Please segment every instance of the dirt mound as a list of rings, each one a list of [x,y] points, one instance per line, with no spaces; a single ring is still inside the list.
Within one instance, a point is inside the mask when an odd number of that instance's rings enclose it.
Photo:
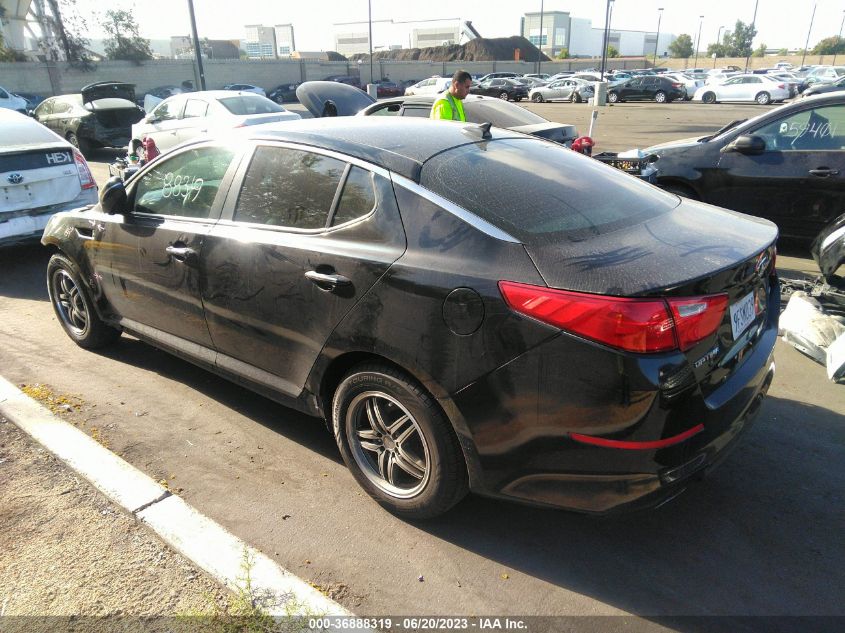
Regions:
[[[479,38],[462,45],[448,45],[436,47],[406,49],[387,51],[380,51],[373,54],[373,60],[414,61],[418,60],[427,61],[505,61],[517,59],[531,61],[537,61],[539,50],[525,38],[520,36],[513,36],[506,38]],[[355,54],[350,59],[354,61],[360,60],[369,61],[369,54]],[[543,53],[540,61],[550,61],[547,56]]]
[[[325,51],[329,61],[348,61],[345,56],[335,51]]]

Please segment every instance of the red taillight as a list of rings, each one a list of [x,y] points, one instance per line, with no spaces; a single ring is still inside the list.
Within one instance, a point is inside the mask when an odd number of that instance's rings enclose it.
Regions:
[[[785,85],[783,84],[778,84],[778,87],[781,89],[785,89]]]
[[[679,83],[673,83],[672,86],[677,89],[679,89],[683,87],[683,84]]]
[[[93,178],[90,170],[84,158],[80,152],[74,149],[74,157],[82,190],[86,190],[96,188],[96,183]]]
[[[641,353],[663,352],[677,349],[686,350],[713,333],[721,323],[728,300],[726,295],[672,299],[646,299],[613,297],[560,290],[500,280],[499,287],[504,299],[513,310],[580,336],[626,351]]]

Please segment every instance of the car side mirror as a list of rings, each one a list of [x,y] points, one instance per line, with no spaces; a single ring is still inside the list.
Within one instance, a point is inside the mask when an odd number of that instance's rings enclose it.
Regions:
[[[741,135],[725,147],[723,151],[735,151],[747,155],[758,155],[763,153],[766,149],[766,144],[764,139],[755,135]]]
[[[124,183],[119,176],[114,176],[109,179],[105,185],[100,191],[99,196],[99,200],[102,211],[108,214],[114,214],[126,208],[127,202],[127,196]]]

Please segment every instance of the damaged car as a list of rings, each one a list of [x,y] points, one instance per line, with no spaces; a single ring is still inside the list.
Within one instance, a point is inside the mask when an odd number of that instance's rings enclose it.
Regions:
[[[185,144],[149,163],[125,183],[115,178],[103,188],[99,206],[54,216],[44,233],[43,244],[54,251],[47,270],[48,293],[60,327],[83,349],[115,344],[124,331],[297,410],[323,418],[356,482],[386,509],[409,519],[441,515],[471,491],[503,499],[601,514],[652,505],[671,499],[721,460],[753,423],[773,378],[779,295],[774,259],[775,225],[764,220],[679,198],[563,146],[510,130],[405,117],[370,116],[311,119],[256,126]]]
[[[731,122],[712,134],[652,146],[643,151],[658,157],[654,164],[658,186],[682,196],[769,219],[778,225],[781,235],[808,244],[845,209],[845,92],[813,96],[771,110],[752,119]]]
[[[97,148],[125,146],[129,142],[132,125],[140,120],[144,115],[144,110],[136,104],[134,85],[120,82],[101,82],[85,86],[80,93],[57,96],[45,100],[34,110],[34,116],[38,121],[69,142],[84,155]]]

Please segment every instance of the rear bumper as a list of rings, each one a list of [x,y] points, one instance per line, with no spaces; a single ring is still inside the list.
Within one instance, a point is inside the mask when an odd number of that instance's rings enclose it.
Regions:
[[[14,244],[40,240],[44,230],[49,220],[54,214],[97,203],[98,197],[96,189],[83,190],[77,198],[69,202],[36,209],[25,215],[16,213],[14,217],[4,217],[4,214],[0,213],[0,246],[8,246]]]

